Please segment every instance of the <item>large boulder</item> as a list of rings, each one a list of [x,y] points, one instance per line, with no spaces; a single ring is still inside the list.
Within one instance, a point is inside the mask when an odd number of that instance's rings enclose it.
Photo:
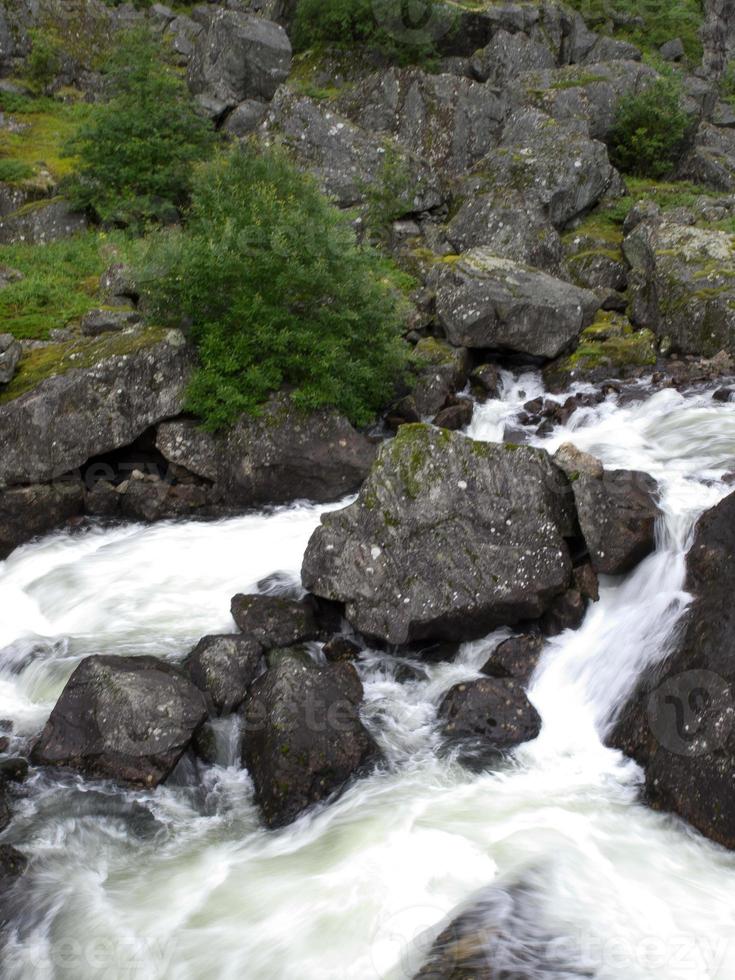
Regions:
[[[207,29],[196,36],[193,43],[194,50],[188,67],[188,82],[192,93],[203,98],[208,106],[220,108],[220,113],[248,99],[271,100],[278,87],[288,77],[291,61],[291,47],[288,36],[282,27],[255,15],[219,7],[208,19]]]
[[[338,789],[374,751],[373,744],[358,715],[363,693],[359,678],[352,664],[340,663],[319,667],[302,651],[292,649],[272,652],[270,668],[252,685],[245,704],[243,750],[243,760],[253,780],[256,797],[267,825],[275,828],[290,822],[311,804],[321,801]]]
[[[450,744],[458,747],[463,758],[481,763],[489,760],[521,743],[537,738],[541,728],[541,718],[526,696],[519,679],[489,677],[456,685],[447,693],[440,706],[438,714],[443,723],[443,732]]]
[[[511,33],[501,28],[486,46],[480,49],[473,55],[470,65],[473,76],[480,82],[486,82],[496,89],[503,90],[524,71],[556,68],[556,57],[547,43],[533,39],[525,33]]]
[[[407,214],[430,210],[442,204],[445,196],[427,164],[388,136],[367,132],[331,107],[309,97],[296,94],[283,87],[274,99],[265,124],[265,130],[283,141],[302,168],[314,174],[323,189],[343,207],[349,207],[364,201],[371,187],[384,187],[391,166],[405,176],[404,187],[398,189],[397,195]]]
[[[629,275],[630,311],[632,322],[651,328],[675,352],[710,357],[721,351],[735,353],[735,258],[732,234],[681,224],[655,217],[638,224],[623,242],[623,250],[632,270]]]
[[[466,253],[444,273],[437,291],[436,304],[437,314],[449,340],[454,344],[468,347],[518,353],[540,358],[552,359],[571,346],[582,331],[592,320],[600,302],[595,294],[533,268],[493,255],[487,248],[478,248]]]
[[[184,667],[193,683],[210,698],[214,709],[219,714],[228,714],[236,710],[245,699],[248,690],[259,671],[262,661],[263,650],[259,643],[247,636],[231,635],[212,635],[203,637],[184,661]]]
[[[82,213],[73,211],[63,199],[58,198],[48,201],[34,202],[0,219],[0,244],[44,244],[70,237],[86,229],[87,221]]]
[[[49,484],[32,485],[12,487],[0,491],[0,560],[4,559],[17,547],[34,537],[48,532],[69,519],[82,513],[84,504],[84,494],[81,480],[70,479]]]
[[[314,606],[309,600],[295,600],[280,596],[256,594],[248,595],[238,594],[231,600],[231,612],[237,626],[244,634],[266,649],[288,647],[306,641],[318,639],[319,628],[316,620]]]
[[[184,345],[180,334],[172,332],[163,339],[145,346],[143,337],[131,342],[131,353],[108,356],[88,367],[74,368],[43,381],[27,393],[0,406],[0,485],[46,482],[78,467],[90,458],[130,444],[148,428],[164,418],[178,414],[183,408],[185,390],[193,365],[193,352]]]
[[[735,134],[731,128],[719,126],[703,120],[698,128],[689,150],[679,164],[678,171],[679,178],[719,191],[732,193],[735,189]]]
[[[656,500],[658,488],[655,480],[644,472],[624,470],[605,470],[597,459],[579,451],[570,444],[564,444],[557,452],[553,460],[567,473],[572,487],[580,528],[588,549],[593,568],[599,574],[625,574],[655,549],[655,521],[660,513]]]
[[[171,772],[207,716],[207,705],[203,694],[179,669],[152,657],[93,656],[84,659],[70,677],[39,739],[33,747],[32,760],[39,765],[71,767],[90,777],[107,778],[121,782],[152,788],[162,782]]]
[[[287,503],[301,498],[322,502],[334,500],[357,489],[367,475],[375,455],[375,447],[365,436],[357,432],[346,419],[329,410],[321,410],[307,414],[298,411],[285,399],[275,398],[258,418],[243,417],[224,433],[215,436],[205,431],[194,421],[178,420],[162,423],[157,429],[157,447],[166,459],[213,483],[217,495],[229,505],[252,506],[267,503]]]
[[[404,69],[393,68],[350,86],[338,102],[339,109],[366,131],[390,134],[401,144],[430,164],[431,168],[444,174],[458,174],[468,169],[489,151],[498,141],[506,111],[506,103],[481,84],[449,74],[430,75],[416,68]]]
[[[733,697],[735,666],[732,655],[732,639],[735,634],[735,613],[732,598],[735,581],[735,494],[730,495],[700,519],[687,560],[686,590],[693,596],[669,658],[647,670],[620,715],[609,738],[610,743],[635,759],[645,768],[645,796],[653,808],[676,812],[706,836],[730,849],[735,849],[735,704]]]
[[[572,533],[571,496],[565,478],[542,450],[476,442],[459,434],[419,424],[402,426],[394,440],[382,446],[375,464],[355,504],[324,516],[307,547],[302,572],[304,586],[321,597],[345,603],[347,619],[359,630],[395,645],[428,638],[458,640],[481,637],[495,627],[538,617],[569,584],[572,571],[565,536]]]

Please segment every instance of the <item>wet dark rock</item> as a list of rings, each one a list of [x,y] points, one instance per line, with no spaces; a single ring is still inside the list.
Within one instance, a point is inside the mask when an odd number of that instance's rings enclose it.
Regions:
[[[119,512],[128,519],[153,522],[165,519],[182,518],[192,518],[208,512],[211,499],[206,487],[192,484],[173,484],[156,477],[136,477],[134,473],[132,478],[114,489],[118,498]],[[109,492],[105,492],[104,498],[100,492],[92,497],[91,505],[104,510],[108,502],[112,508],[114,502]]]
[[[256,594],[250,595],[239,594],[233,597],[231,604],[231,612],[236,624],[242,633],[265,649],[291,646],[305,641],[316,640],[319,636],[319,628],[315,615],[314,605],[309,598],[297,601],[281,597]]]
[[[544,646],[544,639],[540,632],[530,632],[512,636],[499,644],[481,669],[482,673],[498,679],[509,678],[515,678],[523,683],[527,683],[537,666]]]
[[[405,422],[417,421],[426,416],[433,416],[447,404],[457,392],[463,388],[467,379],[470,362],[468,352],[464,347],[454,346],[440,339],[431,337],[420,340],[414,350],[414,360],[416,377],[411,398],[418,417],[414,419],[406,418]]]
[[[724,387],[716,390],[713,394],[713,400],[717,402],[730,402],[735,394],[735,388],[731,387]]]
[[[63,766],[78,770],[88,777],[108,778],[124,783],[154,788],[171,773],[207,715],[205,696],[178,669],[153,657],[92,656],[83,660],[74,671],[61,694],[41,735],[32,750],[32,760],[36,765]]]
[[[437,314],[450,342],[472,348],[492,349],[542,358],[554,358],[570,347],[593,318],[600,304],[595,294],[532,268],[496,256],[488,249],[478,248],[464,254],[454,267],[445,271],[437,292]]]
[[[501,388],[501,381],[499,369],[494,364],[482,364],[476,368],[470,373],[469,377],[477,398],[478,394],[481,400],[493,399],[499,397]]]
[[[19,851],[13,846],[6,844],[0,844],[0,881],[6,884],[10,880],[20,877],[25,871],[29,860]]]
[[[357,432],[346,419],[326,409],[307,414],[298,411],[284,398],[273,399],[258,418],[243,418],[221,435],[215,436],[203,430],[196,422],[183,419],[164,423],[158,426],[156,445],[166,459],[213,483],[215,492],[224,503],[240,507],[307,499],[320,502],[334,500],[357,489],[366,477],[375,454],[375,448],[365,436]]]
[[[36,536],[45,534],[66,521],[82,513],[84,502],[83,486],[79,479],[60,480],[55,483],[13,487],[0,491],[0,560],[6,558],[15,548]]]
[[[587,562],[578,566],[573,569],[573,577],[576,589],[582,596],[595,602],[599,601],[599,584],[598,577],[591,563]]]
[[[346,617],[357,630],[396,645],[429,639],[461,640],[481,637],[495,627],[538,617],[568,585],[572,567],[564,538],[574,530],[570,494],[565,478],[542,450],[476,442],[461,435],[422,425],[402,426],[394,440],[384,445],[356,503],[345,509],[324,515],[306,550],[301,580],[309,591],[346,605]]]
[[[25,779],[28,773],[29,765],[27,759],[20,757],[14,757],[0,759],[0,780],[4,780],[18,783],[22,783]]]
[[[322,651],[328,662],[353,662],[358,659],[361,651],[360,646],[356,643],[344,636],[340,635],[331,638],[328,642],[324,644]]]
[[[228,714],[236,710],[244,700],[250,686],[261,668],[263,649],[260,644],[249,636],[231,635],[204,636],[187,657],[183,665],[191,681],[211,699],[215,711],[221,715]]]
[[[540,624],[543,634],[548,637],[553,637],[569,629],[576,629],[582,622],[585,616],[587,603],[585,599],[577,589],[570,589],[561,596],[557,597],[541,619]]]
[[[219,7],[214,9],[205,29],[196,38],[188,72],[189,87],[194,95],[203,96],[209,105],[219,104],[223,109],[232,108],[247,99],[271,100],[278,87],[287,77],[291,62],[291,46],[285,30],[276,24],[251,14]]]
[[[244,716],[243,761],[251,775],[265,823],[272,828],[288,824],[309,806],[326,798],[339,789],[374,752],[374,746],[358,715],[363,693],[359,678],[353,666],[344,662],[318,667],[307,655],[295,649],[272,652],[270,669],[252,685],[246,701]]]
[[[450,690],[441,703],[438,713],[443,724],[442,730],[449,743],[458,745],[463,758],[482,764],[522,743],[537,738],[541,728],[541,719],[516,678],[487,678],[459,684]]]
[[[440,411],[433,420],[433,424],[439,427],[454,431],[458,431],[469,425],[472,419],[474,410],[474,403],[468,398],[457,399],[456,403],[445,408]]]
[[[645,769],[645,798],[654,808],[678,813],[704,835],[730,849],[735,849],[735,786],[732,775],[735,764],[735,703],[733,699],[734,667],[732,652],[735,618],[732,597],[735,586],[735,494],[729,495],[700,519],[687,560],[686,591],[693,595],[667,661],[647,670],[624,707],[609,736],[610,743],[638,761]]]
[[[655,549],[655,524],[660,512],[656,501],[658,488],[655,480],[647,474],[639,471],[617,470],[604,471],[597,460],[597,466],[587,465],[587,460],[595,458],[580,453],[575,459],[558,452],[554,461],[562,466],[570,479],[580,527],[590,555],[592,565],[597,573],[616,575],[626,573]]]

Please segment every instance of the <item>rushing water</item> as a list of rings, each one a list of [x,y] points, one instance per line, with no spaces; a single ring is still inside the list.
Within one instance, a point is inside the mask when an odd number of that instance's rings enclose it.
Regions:
[[[531,902],[532,927],[586,976],[612,980],[731,980],[735,975],[735,856],[710,844],[673,817],[652,812],[637,802],[641,771],[599,738],[644,665],[665,655],[678,616],[685,607],[684,556],[696,517],[730,490],[720,478],[735,467],[735,405],[713,403],[710,393],[665,391],[621,405],[614,396],[535,443],[552,450],[566,440],[602,458],[606,465],[646,470],[661,482],[663,511],[656,552],[624,580],[607,579],[580,629],[549,641],[529,692],[544,721],[539,739],[520,747],[500,772],[471,773],[437,750],[436,705],[450,685],[474,677],[503,632],[463,647],[455,663],[407,666],[368,650],[359,665],[367,696],[363,715],[384,751],[386,766],[282,830],[267,833],[259,823],[249,777],[237,764],[237,734],[231,722],[220,726],[220,763],[197,777],[181,766],[174,782],[153,792],[124,792],[106,783],[34,774],[6,838],[26,851],[31,865],[12,898],[16,916],[1,976],[26,980],[144,980],[397,980],[410,977],[449,914],[491,884],[497,896],[521,882]],[[231,630],[229,598],[278,572],[297,582],[303,549],[324,508],[303,505],[211,524],[173,523],[56,534],[18,550],[0,569],[0,718],[13,719],[18,736],[37,732],[78,660],[94,652],[153,654],[179,660],[203,633]],[[494,441],[540,387],[538,376],[505,377],[504,399],[478,408],[469,434]],[[513,941],[524,942],[529,923],[506,923]],[[549,979],[580,975],[547,967]]]

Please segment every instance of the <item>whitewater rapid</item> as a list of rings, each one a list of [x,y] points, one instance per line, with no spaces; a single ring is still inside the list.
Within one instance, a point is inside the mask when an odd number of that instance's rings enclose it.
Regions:
[[[663,490],[657,550],[625,579],[603,579],[600,602],[591,606],[581,628],[549,641],[528,693],[544,719],[540,738],[519,748],[498,772],[470,773],[440,751],[435,708],[449,686],[474,677],[506,630],[462,647],[455,663],[413,664],[367,650],[358,666],[365,686],[364,716],[387,761],[376,773],[353,783],[337,801],[310,811],[285,829],[269,833],[260,825],[248,774],[237,765],[237,733],[231,721],[220,724],[220,764],[195,774],[182,765],[174,781],[154,792],[129,791],[67,775],[32,775],[5,839],[25,851],[31,864],[12,897],[16,913],[0,974],[8,980],[399,980],[412,977],[436,934],[460,905],[491,884],[501,893],[521,882],[531,897],[533,924],[578,972],[546,971],[544,977],[594,976],[598,980],[731,980],[735,975],[735,855],[714,846],[671,816],[654,813],[637,802],[641,773],[637,766],[603,745],[600,737],[645,664],[665,656],[678,617],[686,606],[684,557],[697,516],[732,489],[721,478],[735,468],[735,404],[714,403],[710,391],[645,394],[624,404],[614,395],[533,443],[552,451],[566,440],[600,457],[607,466],[647,470]],[[230,631],[229,601],[234,592],[273,588],[272,574],[297,584],[303,550],[324,508],[304,504],[215,523],[170,523],[58,533],[20,549],[0,567],[0,718],[12,719],[20,737],[38,731],[76,663],[90,653],[149,654],[180,660],[203,634]],[[541,388],[537,374],[507,375],[502,399],[478,407],[468,434],[496,441]]]

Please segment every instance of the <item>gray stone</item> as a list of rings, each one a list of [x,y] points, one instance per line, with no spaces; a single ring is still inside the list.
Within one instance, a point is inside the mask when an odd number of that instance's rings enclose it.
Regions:
[[[210,698],[215,711],[222,716],[236,710],[244,701],[250,686],[255,679],[261,667],[263,650],[259,643],[247,636],[231,635],[221,635],[203,637],[184,661],[184,667],[191,681]]]
[[[194,51],[189,63],[188,76],[189,87],[194,95],[204,95],[224,103],[226,107],[233,107],[247,99],[271,100],[278,87],[288,76],[291,60],[291,47],[287,34],[281,26],[253,15],[223,8],[215,8],[206,29],[194,40]]]
[[[29,485],[0,490],[0,560],[4,559],[17,547],[35,537],[49,532],[67,520],[82,513],[84,501],[82,483],[78,480],[68,480],[51,484]]]
[[[149,427],[182,411],[185,390],[193,365],[192,351],[184,345],[180,334],[172,333],[169,338],[126,354],[106,357],[91,367],[73,369],[43,381],[31,391],[0,406],[0,485],[47,482],[81,465],[90,458],[130,444]]]
[[[396,645],[429,638],[462,640],[485,635],[492,628],[540,616],[555,596],[566,590],[572,571],[564,536],[571,532],[570,494],[565,478],[543,451],[475,442],[461,435],[423,425],[405,425],[391,442],[384,444],[357,501],[346,509],[324,515],[306,550],[302,572],[303,585],[317,595],[346,604],[346,617],[356,629]]]
[[[715,79],[719,79],[724,72],[728,64],[735,54],[735,10],[730,0],[704,0],[703,4],[705,16],[705,20],[702,32],[702,39],[704,47],[704,54],[703,65],[706,74]]]
[[[247,595],[238,594],[231,600],[231,612],[237,626],[242,633],[265,649],[290,646],[303,642],[318,639],[319,630],[314,613],[314,606],[307,600],[294,600],[280,596],[256,594]]]
[[[567,349],[592,320],[600,303],[595,294],[542,272],[509,260],[495,257],[486,249],[472,249],[444,274],[437,291],[436,305],[438,317],[451,343],[472,348],[491,349],[542,358],[554,358]]]
[[[681,38],[678,37],[664,43],[659,49],[659,54],[664,61],[675,62],[685,59],[685,49]]]
[[[0,385],[8,384],[13,378],[22,354],[22,347],[12,334],[0,334]]]
[[[264,102],[248,99],[236,106],[227,117],[222,127],[225,131],[238,138],[246,136],[258,127],[267,114],[267,106]]]
[[[732,128],[719,127],[705,121],[699,125],[691,148],[680,163],[677,173],[680,178],[718,191],[731,192],[735,191],[735,133]]]
[[[319,667],[303,652],[279,651],[271,668],[251,685],[245,705],[244,719],[243,762],[253,779],[255,794],[267,826],[273,828],[288,824],[309,806],[323,800],[339,789],[374,752],[374,746],[358,715],[363,693],[359,678],[352,664],[340,663]]]
[[[532,40],[528,35],[521,33],[511,33],[501,29],[493,37],[489,44],[475,53],[471,60],[471,70],[478,81],[487,83],[497,89],[503,90],[523,72],[540,69],[550,69],[556,67],[556,59],[548,45]]]
[[[87,221],[83,214],[73,211],[67,203],[61,199],[55,199],[48,202],[37,202],[0,219],[0,244],[41,244],[57,241],[71,236],[86,229]]]
[[[82,660],[69,679],[32,753],[32,761],[38,765],[71,767],[89,777],[108,778],[120,782],[152,788],[165,780],[191,742],[195,733],[208,715],[204,695],[176,667],[151,657],[93,656]]]
[[[95,309],[86,314],[81,320],[80,329],[82,334],[86,336],[95,336],[108,332],[118,332],[141,323],[141,315],[135,311],[121,310]]]

